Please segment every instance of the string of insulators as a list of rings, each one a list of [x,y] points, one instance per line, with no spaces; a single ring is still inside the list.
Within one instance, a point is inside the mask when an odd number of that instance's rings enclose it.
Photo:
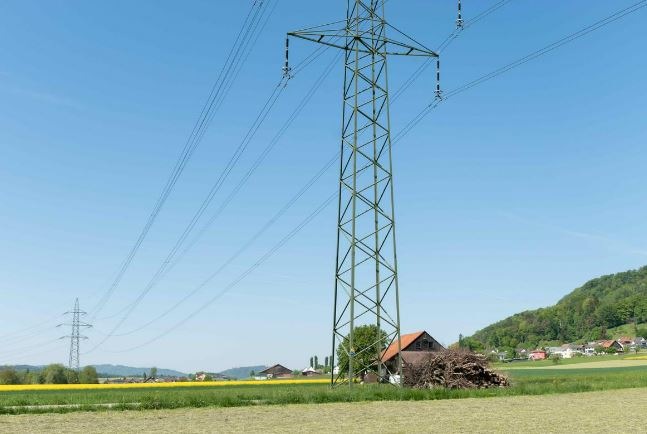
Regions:
[[[441,79],[440,72],[440,59],[438,56],[436,63],[436,87],[435,96],[437,100],[442,100],[443,97],[440,82],[440,77]]]
[[[463,29],[464,25],[464,21],[462,17],[462,9],[461,0],[458,0],[458,14],[457,18],[456,23],[458,29]]]
[[[285,64],[283,68],[283,74],[284,78],[288,79],[291,78],[291,69],[289,65],[289,37],[286,37],[286,41],[285,60]]]

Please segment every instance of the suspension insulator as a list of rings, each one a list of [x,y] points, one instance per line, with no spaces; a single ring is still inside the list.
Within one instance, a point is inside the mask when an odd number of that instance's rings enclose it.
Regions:
[[[291,78],[291,69],[289,65],[289,35],[286,39],[285,60],[285,64],[283,68],[283,74],[284,78],[289,79]]]
[[[462,17],[462,9],[461,0],[458,0],[458,14],[456,22],[456,25],[458,29],[463,29],[464,27],[464,21]]]
[[[440,75],[440,58],[437,58],[436,65],[436,85],[435,96],[437,100],[442,100],[443,98],[443,94],[441,89],[440,80],[441,76]]]

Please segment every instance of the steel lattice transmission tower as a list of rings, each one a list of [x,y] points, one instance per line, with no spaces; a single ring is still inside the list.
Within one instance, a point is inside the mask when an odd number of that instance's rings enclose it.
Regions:
[[[78,372],[80,369],[80,340],[88,338],[80,334],[80,329],[92,327],[91,325],[81,321],[81,317],[87,314],[85,311],[80,310],[78,297],[75,300],[74,309],[65,313],[65,315],[71,315],[72,319],[72,323],[67,323],[59,324],[59,326],[71,326],[71,334],[66,336],[61,337],[61,339],[70,339],[70,345],[68,366],[69,368]]]
[[[337,348],[349,361],[337,375],[333,374],[331,380],[333,385],[347,382],[359,375],[372,371],[382,380],[388,380],[391,375],[399,374],[401,380],[399,292],[394,209],[394,199],[387,63],[389,56],[413,56],[438,58],[438,54],[424,46],[389,24],[385,19],[384,0],[348,0],[347,20],[288,33],[285,73],[290,74],[287,49],[291,36],[343,50],[345,55],[342,132],[337,230],[337,251],[332,339],[333,367]],[[372,323],[385,332],[368,346],[358,347],[354,341],[356,327]],[[397,346],[397,362],[389,367],[381,361],[382,352],[390,343]],[[391,39],[386,33],[396,35],[396,39]]]

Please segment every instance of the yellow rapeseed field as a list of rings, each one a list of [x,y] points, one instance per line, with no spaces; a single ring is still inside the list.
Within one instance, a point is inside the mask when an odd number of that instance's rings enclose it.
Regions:
[[[180,382],[158,383],[136,383],[114,384],[40,384],[18,385],[0,385],[0,392],[23,391],[44,391],[51,390],[55,391],[78,390],[96,390],[119,389],[154,388],[188,388],[203,387],[236,386],[263,385],[263,386],[282,385],[309,384],[326,384],[330,382],[330,379],[294,379],[290,380],[253,380],[231,381],[197,382]]]
[[[625,357],[624,360],[647,360],[647,355],[642,355],[638,356],[633,356]]]

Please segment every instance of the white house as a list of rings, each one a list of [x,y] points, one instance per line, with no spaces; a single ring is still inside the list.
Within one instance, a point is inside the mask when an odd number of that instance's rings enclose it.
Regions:
[[[556,355],[561,358],[568,359],[573,357],[577,354],[583,354],[582,347],[572,344],[565,344],[559,347],[553,347],[549,348],[550,355]]]

